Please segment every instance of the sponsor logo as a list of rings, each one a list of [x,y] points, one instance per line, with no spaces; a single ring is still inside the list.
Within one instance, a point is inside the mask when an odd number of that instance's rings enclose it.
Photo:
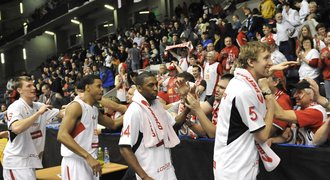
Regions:
[[[159,173],[163,171],[167,170],[171,168],[171,163],[169,162],[167,163],[161,167],[157,169],[157,173]]]

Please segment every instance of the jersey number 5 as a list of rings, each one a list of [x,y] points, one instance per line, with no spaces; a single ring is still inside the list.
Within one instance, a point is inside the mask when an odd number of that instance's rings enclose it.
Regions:
[[[254,109],[255,107],[254,106],[250,106],[249,109],[250,120],[251,119],[253,121],[257,120],[258,117],[257,114]]]

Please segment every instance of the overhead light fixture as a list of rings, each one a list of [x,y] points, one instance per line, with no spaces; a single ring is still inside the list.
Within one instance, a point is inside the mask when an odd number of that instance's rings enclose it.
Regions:
[[[108,9],[113,10],[115,9],[113,6],[106,4],[103,6]]]
[[[23,14],[23,3],[21,1],[20,6],[20,13]]]
[[[76,34],[76,37],[81,37],[81,34]]]
[[[23,25],[24,27],[28,25],[27,22],[24,22]]]
[[[55,35],[55,33],[50,31],[45,31],[45,33],[51,35]]]
[[[147,11],[140,11],[139,14],[149,14],[151,12]]]
[[[27,57],[26,54],[26,50],[27,49],[23,48],[23,58],[25,61]]]
[[[5,60],[4,53],[1,53],[1,64],[5,64]]]
[[[109,27],[113,26],[113,24],[104,24],[103,27]]]
[[[73,19],[71,19],[71,22],[75,24],[79,24],[78,25],[81,23],[77,20]]]

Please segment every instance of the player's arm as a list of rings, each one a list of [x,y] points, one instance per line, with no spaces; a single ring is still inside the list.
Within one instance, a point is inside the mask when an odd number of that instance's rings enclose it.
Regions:
[[[80,104],[76,102],[72,102],[66,109],[66,114],[62,121],[60,128],[58,133],[57,140],[64,145],[73,152],[78,155],[85,159],[95,174],[100,173],[101,173],[101,167],[99,162],[95,159],[75,141],[71,135],[77,123],[80,119],[82,114],[82,110]]]
[[[100,113],[98,119],[98,123],[106,127],[114,130],[123,125],[123,116],[118,117],[116,120],[113,119]]]
[[[293,123],[298,123],[296,113],[295,114],[294,110],[285,110],[279,105],[277,101],[274,101],[275,106],[274,117],[280,120]]]
[[[265,98],[267,109],[266,115],[264,119],[265,123],[265,127],[262,129],[253,133],[255,140],[260,144],[261,144],[267,141],[267,140],[270,136],[272,127],[273,126],[274,110],[274,105],[275,99],[274,101],[273,95],[266,95]]]
[[[43,105],[38,111],[31,116],[27,118],[18,120],[13,122],[12,123],[9,128],[13,133],[18,134],[22,133],[23,132],[31,126],[38,118],[39,117],[51,107],[50,105]]]
[[[209,120],[203,111],[200,105],[200,102],[194,98],[194,96],[190,94],[188,94],[187,97],[187,102],[186,106],[189,107],[191,111],[195,114],[197,118],[200,122],[201,126],[204,130],[207,133],[208,137],[213,138],[215,137],[216,130],[216,126]]]
[[[122,105],[117,103],[113,101],[108,98],[104,98],[104,96],[99,103],[104,107],[106,107],[115,111],[119,112],[123,114],[126,112],[127,108],[125,105]]]
[[[139,163],[135,155],[134,154],[130,145],[119,145],[119,149],[122,156],[128,164],[129,166],[133,168],[135,172],[139,175],[142,180],[149,179],[153,179],[148,176],[148,175],[143,169]]]

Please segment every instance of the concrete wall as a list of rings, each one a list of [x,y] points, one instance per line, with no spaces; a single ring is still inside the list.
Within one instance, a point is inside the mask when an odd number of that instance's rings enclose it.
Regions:
[[[28,73],[34,70],[49,57],[56,54],[56,48],[55,43],[54,36],[46,34],[42,35],[32,39],[24,44],[24,46],[26,49],[27,58],[25,62],[25,66]]]

